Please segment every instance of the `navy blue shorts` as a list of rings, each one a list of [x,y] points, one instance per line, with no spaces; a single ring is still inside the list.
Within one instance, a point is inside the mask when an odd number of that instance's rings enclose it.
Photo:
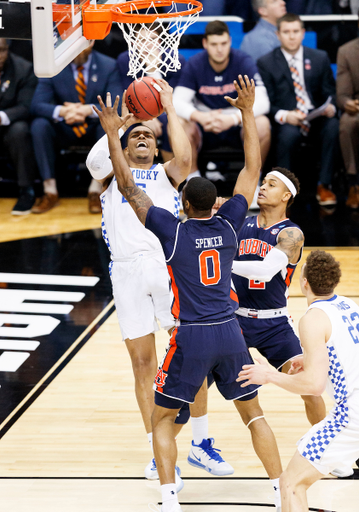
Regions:
[[[272,365],[278,369],[289,360],[298,355],[302,354],[302,350],[299,339],[295,333],[291,324],[292,320],[285,316],[268,319],[257,319],[244,317],[237,315],[237,318],[243,333],[247,346],[256,348],[268,361]]]
[[[157,373],[155,381],[155,403],[163,407],[176,409],[181,407],[183,402],[193,403],[196,395],[207,375],[211,372],[221,394],[228,400],[234,400],[250,394],[250,398],[254,398],[257,394],[256,389],[260,386],[252,385],[241,389],[241,383],[235,382],[238,374],[244,364],[254,364],[248,351],[237,320],[233,318],[220,324],[182,324],[173,331],[168,349],[163,361]]]

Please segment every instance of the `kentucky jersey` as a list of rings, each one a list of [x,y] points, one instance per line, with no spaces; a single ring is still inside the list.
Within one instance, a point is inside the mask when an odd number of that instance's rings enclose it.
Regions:
[[[161,246],[157,237],[143,226],[130,205],[118,189],[116,178],[114,177],[109,186],[101,195],[102,213],[102,229],[104,238],[113,259],[130,258],[141,252],[161,250]],[[137,185],[148,194],[154,204],[165,209],[178,217],[180,204],[178,191],[171,184],[163,166],[159,163],[146,170],[130,168]]]
[[[284,271],[279,272],[272,278],[270,282],[263,282],[252,280],[233,274],[232,278],[238,297],[239,306],[244,308],[260,310],[282,308],[287,306],[288,289],[290,285],[297,264],[293,264],[289,263]],[[279,235],[284,229],[294,228],[301,229],[287,218],[277,223],[266,228],[260,228],[257,216],[247,217],[239,235],[238,241],[239,247],[235,260],[239,261],[258,260],[263,260],[270,250],[277,245]]]
[[[203,219],[190,218],[183,224],[172,215],[161,209],[152,206],[148,212],[146,220],[146,227],[156,234],[160,240],[163,248],[171,281],[174,298],[172,313],[176,318],[186,322],[207,323],[216,322],[233,315],[233,308],[230,301],[231,275],[232,262],[237,252],[237,238],[248,207],[246,199],[240,195],[236,195],[224,204],[214,217]]]
[[[196,92],[194,105],[202,111],[201,104],[211,109],[227,109],[231,105],[224,99],[225,95],[236,99],[237,95],[233,82],[238,79],[238,74],[247,75],[249,79],[254,79],[256,86],[264,86],[256,65],[251,57],[242,51],[235,49],[231,49],[230,53],[228,66],[221,72],[217,73],[209,63],[208,54],[205,50],[195,55],[188,60],[185,67],[181,73],[178,85],[191,89]]]
[[[332,327],[332,332],[330,338],[326,344],[329,357],[329,370],[327,384],[327,391],[333,400],[338,404],[347,399],[354,391],[359,389],[359,306],[352,300],[343,296],[335,296],[328,300],[318,300],[312,303],[307,310],[318,308],[324,311],[330,320]]]

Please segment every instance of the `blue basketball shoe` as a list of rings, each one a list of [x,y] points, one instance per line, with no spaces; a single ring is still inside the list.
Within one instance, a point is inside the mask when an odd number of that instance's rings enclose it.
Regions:
[[[213,448],[214,442],[214,438],[204,439],[200,445],[195,445],[193,441],[187,460],[190,465],[203,469],[214,475],[221,476],[234,474],[234,470],[232,466],[223,460],[219,453],[221,451]]]

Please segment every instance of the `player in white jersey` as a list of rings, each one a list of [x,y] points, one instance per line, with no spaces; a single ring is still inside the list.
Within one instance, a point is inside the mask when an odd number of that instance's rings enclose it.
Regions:
[[[103,235],[111,254],[110,271],[116,308],[122,335],[130,355],[135,379],[135,392],[149,441],[152,447],[151,415],[154,405],[153,382],[158,368],[154,332],[158,330],[157,318],[165,330],[172,330],[174,323],[171,308],[169,277],[163,252],[157,237],[142,225],[130,205],[118,190],[109,155],[107,136],[104,136],[92,149],[88,156],[86,163],[93,177],[104,184],[105,189],[101,196],[101,201],[103,212],[102,225]],[[172,105],[172,89],[165,80],[156,79],[162,90],[160,94],[162,105],[167,115],[170,132],[177,135],[171,139],[174,158],[163,165],[153,165],[154,159],[158,152],[155,135],[150,128],[142,124],[131,126],[136,120],[133,115],[128,113],[123,96],[122,114],[126,121],[125,128],[132,128],[128,130],[127,146],[124,151],[136,182],[149,196],[155,204],[179,216],[179,202],[178,187],[188,176],[191,166],[191,146]],[[208,427],[206,387],[204,385],[191,409],[191,421],[194,439],[198,445],[208,437]],[[222,459],[210,445],[206,456],[211,467],[206,469],[214,474],[223,475],[233,473],[233,468]],[[146,477],[150,479],[158,478],[154,457],[145,470]],[[189,418],[188,409],[183,411],[178,419],[178,431]],[[119,137],[123,135],[125,131],[119,130]]]
[[[345,467],[352,464],[359,457],[359,306],[349,298],[336,295],[334,291],[341,277],[340,264],[330,254],[323,251],[313,251],[308,257],[300,276],[301,289],[307,299],[309,308],[299,323],[300,338],[303,348],[303,356],[293,363],[289,375],[278,372],[265,363],[244,366],[237,380],[242,381],[248,379],[242,386],[250,384],[265,384],[270,382],[296,394],[312,394],[318,396],[326,389],[335,403],[333,408],[324,420],[313,426],[299,442],[297,451],[281,476],[280,481],[282,501],[282,512],[304,512],[308,510],[306,491],[312,484],[338,467]]]

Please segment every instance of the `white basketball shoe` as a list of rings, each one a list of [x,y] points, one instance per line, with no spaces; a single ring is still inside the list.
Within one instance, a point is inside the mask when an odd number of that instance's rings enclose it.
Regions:
[[[234,473],[233,467],[225,461],[218,452],[221,451],[213,448],[214,442],[214,438],[204,439],[200,445],[195,445],[193,441],[187,460],[190,465],[203,469],[212,474],[218,476],[230,475]]]

